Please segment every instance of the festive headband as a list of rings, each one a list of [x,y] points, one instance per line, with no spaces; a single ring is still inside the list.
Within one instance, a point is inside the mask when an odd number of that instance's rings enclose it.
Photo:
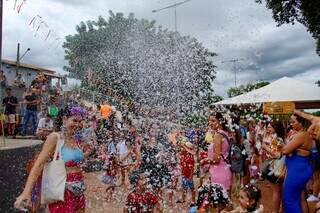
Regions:
[[[72,107],[70,111],[70,115],[73,116],[77,115],[84,116],[88,115],[88,113],[86,109],[82,107],[76,106],[78,107]]]

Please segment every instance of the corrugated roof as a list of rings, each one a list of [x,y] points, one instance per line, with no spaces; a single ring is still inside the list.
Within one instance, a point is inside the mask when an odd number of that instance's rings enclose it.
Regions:
[[[21,63],[20,63],[19,67],[23,67],[27,68],[32,69],[38,72],[44,72],[44,74],[54,74],[57,72],[49,69],[48,69],[36,66],[31,64]],[[5,59],[2,59],[2,63],[3,63],[16,66],[16,61],[9,60]]]

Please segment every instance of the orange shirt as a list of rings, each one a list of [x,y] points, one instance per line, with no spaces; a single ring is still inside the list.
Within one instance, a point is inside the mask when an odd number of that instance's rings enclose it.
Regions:
[[[102,118],[108,118],[110,115],[112,111],[112,106],[111,106],[107,104],[103,105],[101,105],[101,109],[100,110]]]

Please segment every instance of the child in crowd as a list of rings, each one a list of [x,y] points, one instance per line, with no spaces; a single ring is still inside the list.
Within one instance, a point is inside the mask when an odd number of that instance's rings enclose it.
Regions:
[[[261,198],[261,190],[257,187],[255,185],[249,184],[247,185],[246,185],[240,190],[239,197],[239,206],[235,209],[229,212],[230,213],[262,213],[263,211],[263,207],[261,204],[259,207],[259,202]],[[224,211],[223,211],[224,213],[226,212]]]
[[[153,212],[156,208],[160,213],[160,207],[157,196],[153,193],[147,190],[146,185],[147,183],[145,177],[143,173],[139,171],[133,171],[130,176],[130,183],[133,187],[133,191],[131,191],[128,195],[126,200],[126,204],[124,210],[125,213],[132,213]]]
[[[125,183],[126,177],[126,175],[129,170],[130,167],[133,162],[132,163],[131,151],[127,145],[126,139],[125,137],[125,133],[121,132],[119,132],[119,136],[116,147],[119,161],[121,177],[121,185],[123,185],[123,183],[126,187],[126,181]]]
[[[198,213],[217,212],[221,212],[230,202],[230,200],[227,192],[221,184],[212,183],[208,183],[201,186],[198,190],[198,199],[196,205],[190,208],[188,212],[189,213]]]
[[[168,168],[170,172],[171,176],[171,180],[168,184],[169,205],[172,205],[173,203],[174,192],[177,191],[177,185],[180,174],[179,169],[177,163],[173,162],[171,163],[169,163]]]
[[[116,185],[116,181],[117,181],[116,177],[118,169],[117,161],[115,156],[113,155],[111,155],[106,161],[104,167],[105,171],[102,176],[101,179],[102,183],[106,184],[107,185],[106,192],[106,200],[108,200],[111,198],[112,198]],[[108,193],[111,189],[111,193],[109,195]]]
[[[260,170],[259,166],[260,164],[260,160],[259,153],[257,148],[253,148],[254,151],[251,157],[250,162],[249,168],[250,176],[250,181],[251,183],[255,183],[259,180],[260,176]]]
[[[194,160],[195,153],[193,144],[190,142],[186,142],[181,145],[182,149],[180,155],[180,164],[182,176],[182,185],[183,189],[182,196],[182,200],[177,201],[178,203],[185,202],[186,194],[188,190],[190,190],[192,195],[192,201],[194,204],[195,200],[195,192],[193,180],[193,176],[195,164],[195,158]]]
[[[209,173],[209,169],[210,165],[207,163],[206,159],[208,158],[207,151],[206,151],[201,148],[200,149],[199,153],[200,163],[200,178],[199,183],[201,187],[205,181],[209,180],[210,176]]]

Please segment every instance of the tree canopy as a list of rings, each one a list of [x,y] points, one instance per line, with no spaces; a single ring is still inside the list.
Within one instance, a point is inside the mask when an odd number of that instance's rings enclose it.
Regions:
[[[320,0],[255,0],[259,3],[265,2],[267,8],[272,10],[273,17],[278,24],[280,27],[280,25],[289,23],[293,24],[297,21],[307,27],[308,30],[316,41],[317,42],[316,49],[319,56],[320,54]]]
[[[213,94],[212,84],[215,77],[214,65],[212,59],[216,54],[210,51],[194,38],[187,36],[182,36],[178,33],[173,32],[156,25],[155,21],[150,21],[143,19],[137,19],[132,13],[126,18],[124,14],[111,12],[108,20],[100,16],[97,21],[82,22],[76,27],[77,33],[73,35],[68,35],[64,44],[65,57],[70,63],[64,68],[74,77],[81,79],[85,85],[93,87],[104,93],[113,93],[127,98],[133,101],[153,107],[158,106],[175,107],[187,111],[194,107],[201,107],[209,103]]]
[[[250,83],[246,85],[242,85],[238,87],[232,87],[228,89],[227,93],[229,98],[237,96],[251,91],[254,90],[258,89],[265,86],[269,84],[269,82],[266,82],[262,81],[252,84]]]

